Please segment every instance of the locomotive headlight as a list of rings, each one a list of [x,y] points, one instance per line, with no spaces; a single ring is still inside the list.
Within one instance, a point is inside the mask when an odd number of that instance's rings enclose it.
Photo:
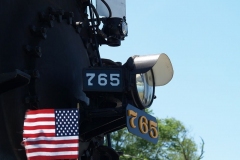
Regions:
[[[167,84],[172,79],[173,75],[173,69],[170,60],[166,54],[156,54],[154,55],[138,56],[134,56],[129,58],[125,65],[130,71],[132,76],[131,81],[132,86],[131,93],[133,100],[135,104],[138,108],[143,109],[150,107],[152,103],[155,96],[155,86],[161,86]]]
[[[152,70],[149,71],[145,73],[137,74],[136,74],[135,78],[133,78],[136,84],[136,85],[132,90],[132,94],[134,101],[136,104],[138,106],[146,108],[151,106],[152,102],[153,102],[155,89],[154,83],[154,79],[153,75]]]
[[[121,32],[124,37],[126,37],[128,33],[128,26],[126,22],[127,21],[122,21],[121,24]]]

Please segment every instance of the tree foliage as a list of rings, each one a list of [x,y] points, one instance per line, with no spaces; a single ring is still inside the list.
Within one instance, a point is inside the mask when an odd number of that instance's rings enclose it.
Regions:
[[[168,118],[166,119],[157,119],[158,123],[159,136],[159,140],[157,144],[153,144],[147,141],[128,132],[126,128],[115,132],[111,134],[113,147],[115,150],[123,152],[123,154],[121,157],[122,160],[135,160],[139,159],[144,160],[199,160],[203,158],[204,148],[204,141],[199,145],[196,144],[193,139],[189,136],[189,132],[184,126],[181,122],[173,118]]]

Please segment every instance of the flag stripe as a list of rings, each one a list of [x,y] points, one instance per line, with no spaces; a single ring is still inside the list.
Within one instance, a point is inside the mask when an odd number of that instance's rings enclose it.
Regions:
[[[30,134],[25,134],[24,132],[23,137],[23,138],[27,139],[30,138],[34,138],[38,136],[49,137],[53,137],[57,134],[53,133],[44,133]]]
[[[63,156],[70,155],[74,155],[78,154],[77,151],[64,151],[66,152],[62,151],[60,152],[39,152],[27,153],[28,158],[29,157],[36,156],[56,156],[65,155]]]
[[[43,117],[52,118],[54,117],[54,113],[41,113],[37,114],[32,114],[26,115],[26,117],[24,118],[29,119],[34,118],[34,119]]]
[[[25,122],[32,122],[41,121],[45,121],[49,122],[50,121],[54,122],[55,121],[55,117],[41,117],[37,118],[31,118],[25,119]]]
[[[72,140],[61,140],[55,141],[57,140],[53,141],[42,140],[40,141],[27,141],[26,144],[28,145],[43,144],[60,144],[58,143],[62,144],[66,143],[70,144],[68,143],[78,143],[78,139],[74,139]]]
[[[56,148],[58,149],[54,148],[38,148],[30,149],[28,150],[29,154],[31,152],[55,152],[70,151],[74,150],[77,151],[78,149],[78,147],[72,147],[70,148]]]
[[[46,156],[33,156],[28,158],[28,160],[66,160],[64,159],[71,160],[76,159],[79,157],[75,155],[71,155],[63,156],[65,155],[61,155],[59,156],[51,156],[50,158]]]
[[[74,147],[78,147],[78,143],[71,143],[73,144],[69,143],[71,144],[41,144],[29,145],[25,146],[25,149],[29,149],[40,148],[63,148]]]
[[[43,140],[50,141],[56,141],[67,140],[65,139],[70,140],[74,140],[78,139],[78,136],[71,136],[57,137],[46,137],[40,136],[36,138],[28,138],[27,142],[28,140],[28,142],[41,141],[45,141]]]
[[[25,125],[24,130],[30,130],[43,129],[55,129],[55,125],[51,125],[47,126],[26,126]]]
[[[55,110],[53,109],[41,109],[37,110],[31,110],[27,111],[27,115],[31,115],[32,114],[36,115],[40,114],[44,114],[48,113],[53,114],[55,113]]]
[[[25,122],[24,125],[27,126],[38,126],[51,125],[55,125],[55,122],[53,121],[39,121],[37,122]]]
[[[24,134],[32,134],[45,133],[55,133],[55,129],[37,129],[33,130],[26,130],[25,129]]]

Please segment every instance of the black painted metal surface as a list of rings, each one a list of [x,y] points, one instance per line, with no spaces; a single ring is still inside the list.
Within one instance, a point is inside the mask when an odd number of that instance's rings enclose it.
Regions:
[[[84,12],[80,1],[74,0],[43,0],[39,1],[33,0],[0,0],[0,14],[1,18],[0,27],[0,74],[5,73],[12,72],[18,69],[32,76],[29,84],[6,92],[0,95],[0,159],[5,160],[26,159],[24,147],[21,147],[24,115],[27,109],[46,108],[72,108],[77,106],[77,102],[81,101],[87,103],[89,102],[82,89],[82,67],[89,67],[89,60],[86,48],[85,48],[79,33],[75,29],[73,25],[76,21],[83,21]],[[55,9],[49,9],[50,6]]]

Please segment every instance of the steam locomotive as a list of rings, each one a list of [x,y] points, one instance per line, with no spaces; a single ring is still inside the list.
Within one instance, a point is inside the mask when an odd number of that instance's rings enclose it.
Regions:
[[[114,131],[118,130],[127,126],[126,118],[131,115],[126,112],[127,105],[136,106],[139,110],[143,110],[151,105],[154,98],[154,87],[158,85],[163,85],[167,83],[171,80],[173,73],[171,63],[165,54],[149,56],[145,62],[146,57],[136,56],[129,58],[125,64],[106,59],[101,58],[98,49],[99,45],[120,46],[122,41],[127,36],[126,21],[126,17],[112,17],[113,9],[105,1],[101,1],[109,13],[109,17],[100,17],[96,9],[90,0],[43,0],[39,1],[17,0],[0,0],[0,13],[1,17],[0,30],[0,160],[27,160],[26,151],[22,143],[23,139],[23,129],[26,111],[30,110],[49,109],[78,108],[80,113],[79,126],[79,159],[110,159],[119,160],[119,154],[110,146],[104,146],[104,137]],[[154,73],[160,70],[162,72],[160,76]],[[157,138],[157,133],[153,133],[153,137]],[[92,75],[99,75],[96,80]],[[145,86],[144,90],[138,89]],[[99,28],[102,22],[103,27]]]

